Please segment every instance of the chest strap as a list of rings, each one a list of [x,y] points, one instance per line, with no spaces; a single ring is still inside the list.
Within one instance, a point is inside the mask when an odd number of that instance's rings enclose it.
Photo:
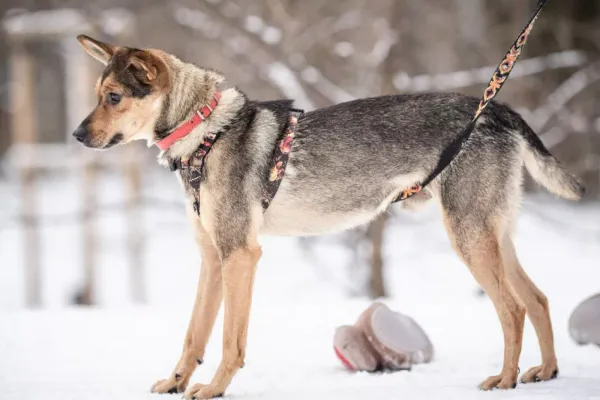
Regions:
[[[205,136],[204,141],[196,151],[188,158],[183,158],[171,160],[170,165],[171,171],[175,171],[180,170],[181,177],[184,182],[186,182],[194,198],[193,208],[195,213],[199,215],[200,186],[202,181],[206,155],[209,153],[215,142],[219,136],[219,132],[215,133],[209,133]]]

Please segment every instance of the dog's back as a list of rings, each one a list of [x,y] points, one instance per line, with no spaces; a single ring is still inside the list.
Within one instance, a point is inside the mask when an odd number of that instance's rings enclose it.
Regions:
[[[347,228],[366,222],[388,205],[399,191],[424,179],[435,166],[443,150],[462,133],[477,107],[478,99],[460,94],[446,93],[384,96],[348,102],[307,113],[300,119],[289,165],[279,192],[266,216],[264,232],[284,234],[315,234]],[[474,132],[461,153],[430,187],[429,193],[440,200],[449,196],[455,201],[470,203],[476,201],[498,203],[520,198],[523,164],[532,173],[533,177],[555,194],[574,199],[582,197],[583,185],[566,171],[545,148],[537,136],[518,114],[505,105],[492,102],[478,122]],[[298,218],[269,218],[269,214],[277,214],[285,209],[286,214],[292,213]]]

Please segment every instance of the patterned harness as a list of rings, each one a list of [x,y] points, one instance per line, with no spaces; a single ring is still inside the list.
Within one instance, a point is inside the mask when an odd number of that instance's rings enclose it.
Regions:
[[[280,184],[284,176],[288,161],[299,118],[305,111],[298,109],[290,109],[287,123],[283,132],[278,139],[270,161],[268,181],[265,184],[262,201],[263,212],[266,211],[278,190]],[[175,159],[171,161],[170,166],[171,171],[175,171],[180,170],[182,178],[188,185],[192,191],[194,199],[193,207],[195,212],[199,214],[200,185],[202,181],[205,159],[215,142],[219,138],[219,133],[208,133],[199,148],[187,158]]]
[[[535,22],[547,0],[539,0],[535,12],[496,69],[485,91],[473,118],[458,137],[443,151],[436,166],[424,180],[402,190],[393,198],[392,203],[407,199],[419,193],[439,175],[458,155],[474,130],[476,122],[491,100],[497,95],[509,76],[526,43]],[[275,147],[270,163],[268,180],[265,186],[262,201],[263,212],[266,211],[276,194],[284,175],[299,119],[304,111],[297,109],[291,109],[289,113],[288,122]],[[218,138],[219,133],[210,133],[205,137],[205,141],[199,147],[188,159],[177,159],[172,161],[170,167],[172,171],[181,170],[183,180],[189,184],[194,196],[194,211],[199,214],[199,194],[203,171],[205,158],[215,142]],[[199,114],[202,121],[209,115],[218,100],[217,93],[206,114],[204,106]]]

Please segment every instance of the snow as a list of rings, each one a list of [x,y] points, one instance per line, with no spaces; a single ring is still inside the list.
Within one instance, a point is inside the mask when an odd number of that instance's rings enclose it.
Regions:
[[[282,33],[280,29],[276,27],[270,26],[266,26],[262,34],[262,40],[266,43],[270,45],[274,45],[278,43],[282,40]]]
[[[475,386],[487,376],[500,372],[502,355],[502,334],[490,300],[476,295],[477,285],[451,250],[436,208],[394,216],[385,243],[387,285],[392,296],[385,303],[415,318],[428,333],[437,351],[433,363],[414,367],[412,371],[389,374],[349,373],[342,368],[332,352],[333,333],[336,326],[353,323],[370,301],[348,295],[348,254],[332,240],[320,242],[315,249],[316,261],[306,257],[295,238],[264,237],[263,255],[257,273],[245,368],[238,373],[227,393],[231,399],[373,399],[489,399],[600,400],[600,348],[578,346],[568,337],[567,322],[571,310],[583,299],[598,291],[600,279],[600,210],[595,206],[573,206],[539,197],[528,198],[517,225],[516,245],[522,264],[550,301],[561,375],[556,381],[518,386],[514,391],[482,393]],[[154,381],[168,376],[178,359],[194,297],[200,261],[181,209],[149,208],[144,211],[148,233],[146,281],[149,301],[146,306],[134,306],[130,300],[124,236],[124,221],[120,213],[103,213],[97,224],[102,234],[98,291],[99,307],[76,308],[66,305],[80,278],[79,227],[71,225],[43,228],[44,309],[24,310],[21,303],[23,295],[20,234],[14,226],[0,225],[0,398],[4,400],[41,399],[125,399],[129,400],[171,398],[148,393]],[[44,213],[61,213],[77,210],[79,203],[76,181],[48,176],[42,190]],[[221,354],[222,317],[221,313],[208,348],[204,365],[196,371],[191,383],[209,381],[217,367]],[[145,190],[167,200],[180,201],[176,180],[151,171]],[[527,322],[520,364],[522,371],[540,362],[534,329]],[[123,192],[120,181],[111,176],[103,178],[99,200],[103,205],[120,200]],[[18,206],[15,187],[0,185],[0,222]]]
[[[266,72],[268,79],[278,87],[286,97],[295,99],[295,103],[299,107],[307,111],[315,109],[315,106],[307,94],[293,71],[283,63],[277,61],[269,65]]]
[[[311,84],[315,90],[328,99],[334,104],[356,99],[356,97],[349,93],[339,86],[338,86],[324,76],[319,69],[313,66],[306,66],[301,73],[302,79],[306,82]]]
[[[249,32],[261,36],[261,38],[266,44],[270,45],[274,45],[278,43],[282,40],[282,33],[280,29],[276,27],[266,25],[262,18],[256,15],[248,15],[244,21],[244,28]]]
[[[174,10],[173,14],[175,19],[178,23],[189,27],[194,29],[201,30],[205,32],[209,32],[211,25],[211,19],[209,15],[199,10],[194,10],[181,6],[177,6]]]
[[[110,35],[115,36],[124,32],[135,24],[135,17],[132,12],[124,8],[114,8],[102,12],[100,16],[100,23],[104,32]]]
[[[263,20],[259,16],[253,15],[248,15],[245,20],[245,28],[250,32],[255,34],[259,34],[263,29],[264,28],[264,24]]]
[[[305,68],[304,69],[301,74],[303,79],[307,82],[313,84],[317,83],[321,75],[319,70],[314,67],[310,66]]]
[[[355,50],[354,45],[351,43],[346,41],[342,41],[335,44],[334,49],[334,53],[343,58],[347,58],[354,54]]]

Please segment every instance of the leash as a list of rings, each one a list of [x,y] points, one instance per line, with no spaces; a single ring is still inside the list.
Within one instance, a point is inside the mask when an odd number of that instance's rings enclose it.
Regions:
[[[401,191],[392,201],[392,203],[401,201],[409,198],[418,193],[435,179],[458,155],[474,130],[476,122],[489,103],[498,93],[508,78],[512,70],[526,43],[534,24],[542,9],[548,0],[539,0],[535,11],[528,23],[519,35],[501,62],[496,69],[485,91],[473,118],[465,128],[461,135],[450,144],[442,153],[437,165],[429,175],[421,182]]]

